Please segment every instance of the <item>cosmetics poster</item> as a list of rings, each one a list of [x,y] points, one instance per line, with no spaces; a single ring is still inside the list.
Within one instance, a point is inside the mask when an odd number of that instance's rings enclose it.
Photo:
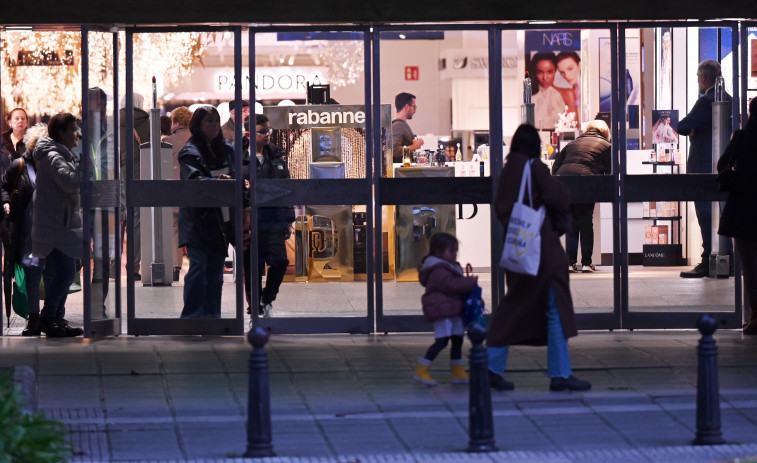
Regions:
[[[652,126],[653,140],[653,144],[678,144],[678,139],[677,126],[679,119],[679,110],[652,110],[653,128]]]
[[[638,114],[638,107],[640,103],[641,65],[640,40],[638,37],[630,37],[626,36],[626,68],[623,78],[627,99],[628,112],[632,114]],[[599,48],[599,86],[598,91],[600,112],[612,112],[612,52],[611,41],[610,37],[601,37],[598,44]],[[638,116],[629,122],[631,128],[639,127]],[[629,108],[634,105],[637,108]]]
[[[535,124],[539,130],[554,130],[560,114],[564,113],[567,107],[568,112],[574,114],[575,121],[580,124],[581,92],[581,30],[536,30],[525,32],[525,61],[532,83],[532,101],[535,105]]]

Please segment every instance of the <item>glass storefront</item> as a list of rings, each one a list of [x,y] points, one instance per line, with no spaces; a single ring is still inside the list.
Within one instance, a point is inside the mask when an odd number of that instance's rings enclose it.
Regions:
[[[421,311],[417,268],[428,249],[428,239],[436,230],[454,233],[460,241],[459,261],[479,277],[489,312],[506,290],[498,260],[503,234],[491,207],[497,178],[509,149],[510,137],[526,114],[541,133],[544,163],[551,166],[567,144],[583,134],[590,120],[605,120],[610,128],[611,158],[605,175],[561,177],[594,233],[592,237],[563,237],[566,246],[576,247],[577,268],[571,270],[571,287],[581,328],[588,329],[691,327],[697,313],[716,312],[725,326],[738,327],[741,315],[741,281],[726,274],[707,278],[682,278],[703,259],[702,209],[717,215],[720,196],[699,184],[715,185],[711,171],[691,171],[688,165],[691,138],[676,129],[697,101],[697,63],[708,58],[721,62],[727,90],[734,97],[725,131],[738,128],[745,95],[751,97],[736,23],[624,24],[619,28],[605,24],[525,25],[447,25],[356,27],[146,28],[73,32],[47,31],[2,31],[2,115],[17,106],[25,107],[34,123],[63,110],[82,116],[85,126],[89,179],[82,191],[94,193],[85,210],[90,253],[83,266],[84,294],[80,319],[91,336],[122,331],[132,334],[241,334],[247,326],[246,308],[250,306],[252,322],[279,332],[375,332],[427,330]],[[150,144],[150,120],[200,105],[217,106],[224,129],[242,142],[235,143],[235,169],[250,172],[251,235],[245,235],[242,213],[235,215],[234,235],[249,243],[229,250],[224,277],[221,319],[207,323],[180,319],[188,260],[174,240],[176,207],[226,207],[243,212],[242,179],[213,182],[179,181],[172,146]],[[273,209],[291,210],[294,220],[283,234],[287,265],[269,317],[258,311],[272,268],[245,264],[259,261],[268,251],[261,240],[271,237],[263,221]],[[272,130],[262,138],[282,148],[289,176],[256,177],[256,157],[245,154],[257,142],[256,114],[265,114]],[[398,124],[406,126],[415,138],[394,147]],[[524,78],[531,82],[533,114],[524,105]],[[729,256],[726,243],[715,240],[717,254]],[[256,284],[260,267],[265,275],[262,293]],[[249,122],[231,116],[249,111]],[[40,89],[46,79],[57,85]]]

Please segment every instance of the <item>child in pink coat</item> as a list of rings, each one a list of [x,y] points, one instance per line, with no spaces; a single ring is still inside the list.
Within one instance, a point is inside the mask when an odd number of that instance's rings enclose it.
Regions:
[[[464,330],[462,315],[464,307],[464,295],[469,292],[476,286],[478,277],[467,277],[463,275],[463,269],[457,261],[457,255],[459,247],[458,240],[451,234],[439,232],[431,236],[429,254],[424,258],[418,270],[420,282],[426,289],[422,299],[423,312],[426,319],[434,324],[435,341],[429,348],[424,356],[418,359],[413,378],[417,381],[432,386],[438,384],[429,374],[430,365],[439,353],[452,340],[450,356],[452,383],[468,383],[468,376],[465,370],[465,363],[462,359],[462,349]]]

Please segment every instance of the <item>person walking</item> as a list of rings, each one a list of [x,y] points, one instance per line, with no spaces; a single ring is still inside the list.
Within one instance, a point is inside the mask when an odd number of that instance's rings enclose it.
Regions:
[[[731,168],[735,170],[735,183],[730,191],[721,215],[718,232],[720,235],[732,237],[741,263],[745,290],[749,302],[750,316],[743,328],[743,333],[749,335],[757,335],[757,216],[755,212],[757,208],[757,98],[752,98],[749,107],[749,117],[744,129],[735,132],[724,154],[717,163],[718,173]]]
[[[417,362],[413,379],[427,385],[434,386],[438,383],[429,374],[430,365],[441,351],[451,342],[450,360],[452,383],[468,383],[469,379],[465,369],[466,364],[462,357],[462,350],[464,331],[462,316],[464,308],[464,295],[474,289],[478,280],[478,276],[470,277],[464,276],[462,267],[457,261],[459,246],[458,239],[449,233],[438,232],[430,237],[429,253],[424,258],[418,270],[420,283],[426,288],[421,300],[425,319],[433,323],[435,341],[428,349],[424,357],[420,357]]]
[[[4,176],[12,161],[21,158],[26,151],[23,138],[28,126],[28,116],[25,110],[21,108],[14,108],[8,113],[7,122],[9,129],[0,135],[0,177]],[[6,313],[10,314],[11,310],[12,283],[14,276],[14,260],[7,257],[3,260],[2,270]],[[13,248],[15,244],[11,240],[12,231],[9,223],[9,203],[5,208],[4,218],[0,220],[0,234],[5,256],[13,256],[17,252]]]
[[[573,376],[568,349],[568,338],[578,335],[569,284],[568,259],[548,212],[541,227],[541,248],[539,269],[536,277],[505,270],[507,292],[494,313],[486,340],[489,361],[490,383],[491,387],[498,390],[513,390],[514,384],[502,378],[506,367],[510,345],[547,345],[547,374],[551,379],[549,387],[551,391],[569,390],[574,391],[591,389],[591,384]],[[517,200],[523,171],[530,166],[533,186],[530,201],[534,208],[544,207],[566,211],[570,201],[568,188],[550,175],[547,166],[540,162],[541,142],[537,130],[531,125],[524,124],[519,126],[512,138],[510,153],[498,181],[498,186],[494,204],[496,216],[506,230],[514,204]]]
[[[26,274],[25,285],[28,298],[29,313],[26,326],[22,332],[22,336],[37,336],[41,334],[39,327],[40,309],[39,285],[42,275],[42,269],[39,260],[31,257],[32,245],[31,235],[32,229],[32,201],[36,183],[36,164],[32,156],[35,147],[39,138],[48,135],[46,124],[39,124],[28,129],[24,136],[25,150],[19,158],[13,160],[2,178],[2,201],[3,207],[8,217],[10,250],[4,257],[7,265],[15,266],[16,262],[22,265]]]
[[[79,144],[80,131],[75,116],[69,113],[59,113],[51,118],[48,124],[49,137],[40,137],[32,154],[37,166],[36,187],[33,197],[32,244],[32,257],[45,261],[43,273],[45,297],[38,328],[49,337],[68,337],[83,335],[83,329],[71,327],[65,317],[67,295],[76,273],[75,259],[83,258],[83,227],[80,206],[80,193],[81,173],[75,165],[71,149]]]
[[[604,121],[594,120],[589,122],[585,133],[570,143],[558,154],[552,167],[552,175],[606,175],[611,173],[611,148],[609,128]],[[571,228],[566,234],[566,249],[570,262],[570,271],[588,273],[595,271],[595,266],[592,261],[592,255],[594,244],[593,216],[596,203],[571,203],[569,207],[571,215]],[[578,252],[579,240],[581,245],[581,266],[578,265]]]
[[[184,304],[180,318],[220,318],[224,263],[228,252],[232,222],[228,208],[212,207],[181,207],[179,214],[179,246],[186,246],[189,263],[189,268],[184,281]],[[213,106],[201,106],[195,110],[190,121],[190,131],[192,136],[178,154],[182,180],[211,181],[215,179],[233,179],[233,148],[225,142],[221,131],[220,116]]]
[[[263,207],[258,210],[258,274],[257,281],[260,298],[258,306],[259,315],[268,318],[274,315],[272,304],[275,300],[289,264],[286,247],[286,241],[291,236],[292,224],[295,219],[294,207],[289,206]],[[255,133],[256,139],[256,178],[273,179],[287,179],[291,177],[284,150],[275,144],[271,142],[272,128],[268,117],[259,113],[256,117]],[[266,277],[266,283],[263,287],[262,280],[264,273]],[[249,260],[249,252],[245,252],[245,258]],[[246,269],[250,269],[250,264],[244,263]],[[266,275],[266,263],[268,268]]]

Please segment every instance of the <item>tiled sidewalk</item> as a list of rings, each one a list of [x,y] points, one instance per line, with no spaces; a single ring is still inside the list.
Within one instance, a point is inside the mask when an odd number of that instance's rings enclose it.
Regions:
[[[441,383],[431,389],[411,381],[411,365],[433,340],[429,334],[297,336],[273,336],[269,346],[273,446],[279,457],[267,461],[285,462],[456,461],[569,462],[600,461],[659,461],[716,462],[757,454],[757,340],[733,331],[717,331],[723,435],[729,445],[713,447],[691,447],[695,433],[696,351],[698,332],[583,333],[570,341],[575,374],[593,382],[593,390],[585,393],[550,393],[544,371],[546,348],[513,347],[507,377],[516,383],[515,392],[492,393],[497,453],[473,455],[462,452],[468,444],[468,387],[451,384],[445,351],[432,366],[432,374]],[[249,346],[243,338],[165,337],[124,337],[87,342],[81,339],[29,339],[3,337],[0,365],[31,365],[38,375],[40,409],[70,426],[77,451],[72,461],[225,461],[240,457],[245,451]]]

